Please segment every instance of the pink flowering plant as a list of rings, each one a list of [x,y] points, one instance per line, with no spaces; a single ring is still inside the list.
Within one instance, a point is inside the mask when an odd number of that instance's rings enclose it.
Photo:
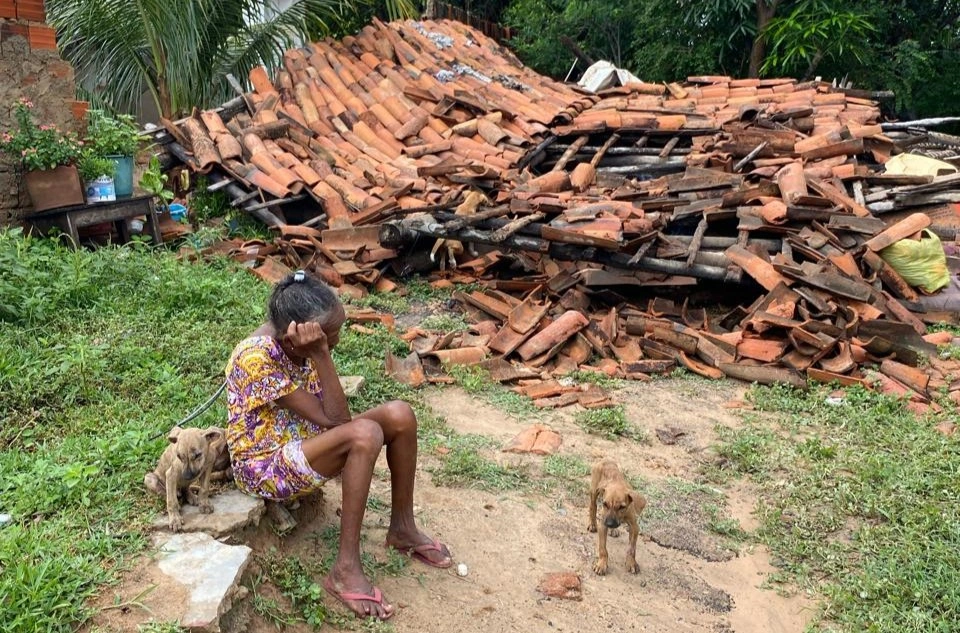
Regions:
[[[15,160],[19,160],[27,171],[53,169],[59,166],[73,164],[79,158],[83,143],[73,134],[64,132],[52,125],[37,125],[34,118],[33,105],[28,99],[20,98],[14,106],[15,129],[0,134],[0,150]]]

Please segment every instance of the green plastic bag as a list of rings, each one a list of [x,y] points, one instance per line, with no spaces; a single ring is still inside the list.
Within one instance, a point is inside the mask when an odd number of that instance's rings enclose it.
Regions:
[[[946,256],[938,236],[924,228],[922,240],[903,239],[880,251],[881,258],[900,274],[909,285],[920,289],[931,295],[950,284],[950,275],[947,265]]]

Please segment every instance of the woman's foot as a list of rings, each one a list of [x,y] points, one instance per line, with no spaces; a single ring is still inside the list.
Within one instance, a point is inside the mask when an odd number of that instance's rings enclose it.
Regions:
[[[429,537],[418,530],[406,532],[391,529],[386,536],[386,545],[411,556],[428,565],[440,568],[448,568],[454,563],[449,549],[443,544],[436,540]]]
[[[385,621],[394,615],[395,607],[386,600],[379,588],[373,586],[361,572],[346,572],[338,571],[335,567],[323,581],[323,586],[326,591],[341,602],[356,615],[361,618],[372,617]]]

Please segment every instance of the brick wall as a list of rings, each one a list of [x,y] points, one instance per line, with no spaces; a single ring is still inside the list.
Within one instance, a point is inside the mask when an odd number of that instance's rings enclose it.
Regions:
[[[43,0],[0,0],[0,132],[12,126],[12,105],[22,96],[34,102],[38,122],[57,125],[67,129],[75,129],[85,110],[85,103],[76,101],[73,68],[58,56],[55,31],[46,24]],[[0,157],[0,226],[14,223],[29,207],[29,197],[19,184],[15,167],[4,157]]]

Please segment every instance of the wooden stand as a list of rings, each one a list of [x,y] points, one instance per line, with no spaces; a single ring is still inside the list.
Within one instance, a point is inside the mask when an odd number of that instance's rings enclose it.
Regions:
[[[125,243],[130,241],[130,233],[127,222],[128,219],[140,216],[146,216],[146,226],[155,244],[161,244],[162,240],[159,228],[158,215],[154,207],[152,195],[137,195],[104,203],[78,205],[53,209],[27,216],[23,219],[35,230],[45,234],[50,228],[56,227],[69,237],[74,248],[79,248],[79,228],[107,222],[114,222],[121,242]]]

